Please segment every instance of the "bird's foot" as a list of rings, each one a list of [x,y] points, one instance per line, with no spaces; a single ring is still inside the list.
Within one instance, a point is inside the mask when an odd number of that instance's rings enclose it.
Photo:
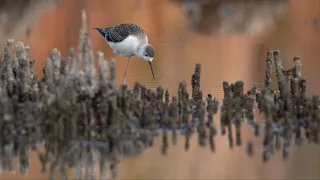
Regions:
[[[122,82],[123,85],[126,85],[127,83],[126,78],[124,78]]]

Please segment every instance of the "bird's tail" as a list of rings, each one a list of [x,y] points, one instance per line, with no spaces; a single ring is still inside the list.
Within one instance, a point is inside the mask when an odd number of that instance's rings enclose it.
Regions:
[[[105,28],[92,28],[98,30],[100,34],[104,37],[106,36],[106,33]]]

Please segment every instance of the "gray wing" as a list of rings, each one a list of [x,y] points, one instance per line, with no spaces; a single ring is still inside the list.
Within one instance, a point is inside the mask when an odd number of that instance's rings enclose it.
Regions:
[[[114,42],[114,43],[123,41],[124,39],[130,35],[141,36],[145,36],[145,31],[141,28],[138,26],[134,24],[119,24],[111,28],[106,28],[106,40],[110,42]]]

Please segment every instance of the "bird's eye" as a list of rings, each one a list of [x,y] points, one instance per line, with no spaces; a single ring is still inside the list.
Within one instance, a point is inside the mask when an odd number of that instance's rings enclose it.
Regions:
[[[148,57],[148,54],[145,54],[146,57]]]

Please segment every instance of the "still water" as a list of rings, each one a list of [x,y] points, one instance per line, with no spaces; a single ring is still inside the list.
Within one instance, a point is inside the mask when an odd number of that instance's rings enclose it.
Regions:
[[[31,47],[30,57],[36,60],[37,73],[41,75],[45,60],[51,48],[56,47],[61,50],[62,54],[66,55],[69,47],[76,47],[79,29],[81,24],[80,13],[83,8],[87,11],[89,33],[94,51],[100,50],[104,52],[107,59],[112,56],[112,52],[99,33],[90,28],[95,27],[105,27],[120,23],[135,23],[144,28],[149,37],[149,42],[156,48],[156,57],[153,63],[156,78],[154,82],[147,63],[137,58],[131,61],[127,74],[127,82],[130,87],[137,81],[152,88],[159,86],[169,89],[170,95],[176,95],[177,88],[180,81],[186,81],[190,85],[190,79],[196,63],[202,63],[201,86],[204,94],[211,93],[218,98],[222,98],[222,80],[230,81],[243,80],[247,89],[253,86],[261,87],[263,82],[264,61],[267,50],[280,49],[283,60],[283,65],[288,69],[291,65],[293,56],[301,56],[303,63],[303,75],[308,80],[309,92],[320,92],[320,87],[317,80],[320,52],[318,50],[320,44],[319,28],[312,23],[319,17],[320,4],[318,0],[301,1],[297,0],[290,1],[287,13],[280,18],[274,21],[275,27],[260,32],[254,35],[235,34],[235,33],[220,36],[216,35],[201,34],[190,30],[190,20],[183,10],[182,6],[169,0],[154,1],[148,0],[69,0],[63,1],[53,10],[39,10],[36,20],[30,27],[31,35],[27,37],[16,36]],[[191,141],[191,148],[188,153],[184,151],[184,138],[179,138],[177,147],[170,146],[168,155],[163,157],[160,153],[160,146],[161,140],[157,139],[154,148],[148,150],[141,156],[120,161],[119,179],[224,179],[228,178],[251,179],[320,179],[320,146],[306,145],[300,148],[293,148],[287,161],[283,162],[280,153],[274,155],[269,163],[265,164],[261,161],[261,139],[253,139],[256,155],[252,158],[247,157],[244,147],[236,147],[230,151],[228,147],[227,137],[218,136],[216,140],[217,146],[217,152],[212,154],[208,148],[198,148],[195,135]],[[18,172],[13,175],[3,170],[0,179],[46,179],[49,174],[40,174],[40,165],[36,153],[31,154],[31,166],[26,176],[20,176]],[[117,55],[117,83],[121,82],[124,70],[128,59]],[[253,137],[251,131],[243,135],[244,142]],[[72,177],[71,169],[68,174]],[[216,114],[215,119],[220,117]]]

